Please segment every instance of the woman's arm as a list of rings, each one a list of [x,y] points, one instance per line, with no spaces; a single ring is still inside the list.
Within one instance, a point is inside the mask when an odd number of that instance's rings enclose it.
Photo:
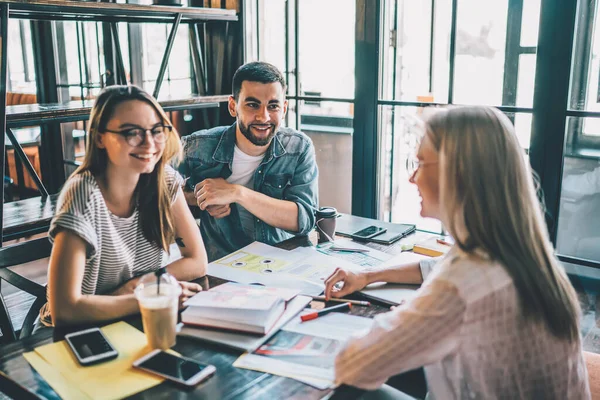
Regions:
[[[182,189],[179,187],[175,202],[172,204],[172,210],[174,222],[175,233],[182,257],[167,266],[167,271],[181,281],[190,281],[206,275],[207,257],[202,238],[199,230],[186,202]]]
[[[436,362],[455,351],[460,342],[459,335],[466,306],[456,287],[445,281],[432,281],[422,287],[418,296],[409,303],[390,312],[376,317],[373,326],[369,332],[358,338],[351,339],[336,357],[335,368],[336,382],[368,389],[375,389],[385,382],[389,377],[405,371]]]
[[[355,273],[338,268],[325,282],[325,289],[324,293],[326,298],[335,297],[342,297],[354,292],[362,289],[369,284],[377,282],[412,284],[421,284],[427,277],[434,267],[442,257],[436,257],[399,265],[378,270],[366,271]],[[335,285],[339,282],[343,283],[342,288],[337,288]]]
[[[55,326],[121,318],[139,312],[138,304],[133,294],[118,296],[94,295],[84,295],[81,291],[86,259],[86,243],[76,234],[69,230],[61,230],[56,234],[50,259],[48,281],[49,304],[53,322]]]

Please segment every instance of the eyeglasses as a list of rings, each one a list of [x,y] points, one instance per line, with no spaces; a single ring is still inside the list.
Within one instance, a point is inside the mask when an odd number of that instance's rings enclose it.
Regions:
[[[411,177],[416,173],[418,169],[424,166],[429,165],[437,164],[440,162],[438,161],[421,161],[416,157],[413,156],[406,159],[406,166],[407,172],[409,177]]]
[[[146,137],[146,132],[150,132],[155,143],[160,144],[165,142],[169,133],[173,130],[173,127],[169,125],[158,125],[151,129],[135,128],[127,129],[119,131],[115,131],[107,129],[103,131],[114,133],[123,136],[129,145],[135,147],[140,146],[144,141]]]

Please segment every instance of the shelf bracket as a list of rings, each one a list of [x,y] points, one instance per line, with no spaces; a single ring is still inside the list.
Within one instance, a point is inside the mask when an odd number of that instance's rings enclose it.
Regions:
[[[19,158],[27,170],[31,177],[34,181],[43,198],[50,196],[46,188],[42,182],[30,161],[11,129],[6,129],[6,134],[13,145],[16,154]],[[24,185],[24,181],[19,181],[19,186]]]
[[[162,62],[160,68],[157,78],[156,83],[154,90],[153,95],[157,100],[160,90],[171,52],[178,28],[182,19],[182,14],[178,13],[174,21],[170,32]]]

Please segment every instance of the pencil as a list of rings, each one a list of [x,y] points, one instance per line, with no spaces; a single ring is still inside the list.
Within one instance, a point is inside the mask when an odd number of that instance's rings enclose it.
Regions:
[[[355,305],[366,306],[370,306],[371,304],[370,302],[366,301],[353,300],[337,298],[331,298],[327,301],[330,302],[349,303]],[[326,301],[325,296],[312,296],[313,300]]]

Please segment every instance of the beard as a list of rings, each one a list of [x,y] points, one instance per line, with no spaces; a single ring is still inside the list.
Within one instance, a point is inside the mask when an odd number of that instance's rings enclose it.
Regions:
[[[247,126],[242,123],[242,122],[238,120],[238,126],[242,134],[253,144],[257,146],[264,146],[268,145],[276,133],[276,128],[274,124],[251,124]],[[252,133],[251,128],[253,126],[258,126],[263,127],[268,125],[271,130],[267,137],[261,138],[263,137],[258,137]]]

